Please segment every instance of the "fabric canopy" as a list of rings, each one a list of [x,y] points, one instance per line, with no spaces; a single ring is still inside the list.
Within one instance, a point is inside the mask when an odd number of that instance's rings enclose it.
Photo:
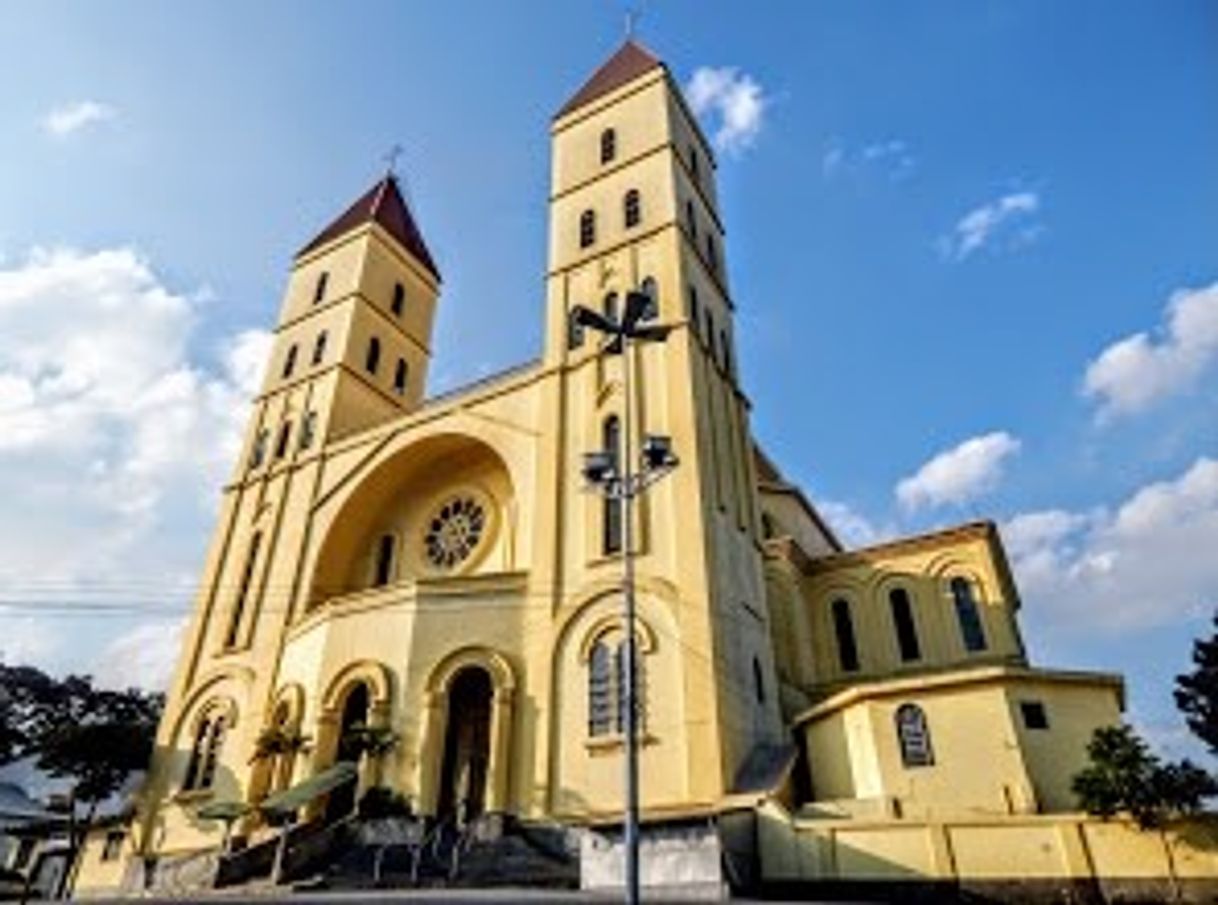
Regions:
[[[259,806],[261,811],[274,815],[288,815],[318,797],[355,780],[358,773],[357,764],[349,762],[340,762],[307,779],[262,801]]]

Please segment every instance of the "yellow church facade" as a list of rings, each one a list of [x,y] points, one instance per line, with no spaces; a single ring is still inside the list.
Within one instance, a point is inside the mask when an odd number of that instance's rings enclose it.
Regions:
[[[242,456],[224,496],[129,846],[132,859],[164,870],[221,846],[223,827],[198,815],[208,802],[257,803],[347,760],[358,764],[358,782],[303,805],[300,819],[320,822],[344,817],[368,788],[387,788],[432,821],[490,816],[579,828],[609,840],[623,801],[621,560],[624,529],[620,505],[586,489],[580,467],[585,452],[621,449],[622,434],[670,436],[681,465],[650,489],[634,513],[641,699],[641,802],[646,827],[711,826],[720,815],[752,813],[751,856],[765,877],[790,882],[836,876],[817,860],[826,826],[921,827],[957,822],[996,826],[1074,812],[1069,786],[1093,729],[1120,721],[1124,688],[1118,676],[1032,668],[1018,627],[1019,596],[994,526],[986,522],[847,551],[804,496],[756,446],[734,356],[735,303],[726,268],[713,153],[664,64],[628,41],[553,118],[544,343],[540,359],[436,397],[425,393],[442,278],[392,173],[379,181],[297,255],[287,281],[264,385],[254,403]],[[571,319],[578,304],[618,317],[630,291],[647,292],[668,338],[615,356]],[[593,846],[585,845],[585,886],[612,884],[612,863],[598,875]],[[351,735],[371,728],[388,741],[374,754],[350,746]],[[623,431],[625,368],[631,368],[634,422]],[[258,745],[271,729],[296,743],[269,755]],[[251,816],[236,831],[254,842],[273,831]],[[664,883],[663,866],[649,869],[644,835],[644,881]]]

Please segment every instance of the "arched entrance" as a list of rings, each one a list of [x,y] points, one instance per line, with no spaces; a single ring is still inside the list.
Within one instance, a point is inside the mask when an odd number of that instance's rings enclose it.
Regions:
[[[363,752],[362,739],[356,730],[369,726],[370,693],[367,684],[360,682],[351,688],[344,702],[339,727],[335,763],[344,762],[358,763]],[[330,822],[344,817],[354,809],[357,783],[351,782],[331,792],[326,805],[326,821]]]
[[[493,687],[492,678],[486,670],[478,666],[466,666],[459,671],[451,682],[448,692],[446,728],[437,811],[437,817],[443,820],[456,819],[462,823],[475,818],[486,810],[488,769],[490,760]]]

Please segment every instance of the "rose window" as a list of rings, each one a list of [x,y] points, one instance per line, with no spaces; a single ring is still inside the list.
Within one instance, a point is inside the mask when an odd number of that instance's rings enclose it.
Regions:
[[[486,527],[486,511],[481,503],[472,496],[460,495],[446,502],[432,517],[424,537],[425,552],[429,562],[438,569],[449,570],[468,559],[483,538]]]

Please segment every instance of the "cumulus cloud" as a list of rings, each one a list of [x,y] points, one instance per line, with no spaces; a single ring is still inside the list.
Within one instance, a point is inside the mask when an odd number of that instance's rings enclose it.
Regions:
[[[48,112],[42,120],[42,127],[47,134],[57,138],[62,138],[77,132],[91,125],[112,120],[117,116],[117,111],[112,106],[93,100],[85,100],[58,107]]]
[[[713,137],[713,143],[718,150],[730,154],[738,154],[749,148],[755,141],[761,130],[769,100],[758,83],[750,76],[733,67],[699,67],[685,87],[685,94],[695,115],[708,115],[718,120],[718,127]]]
[[[100,655],[94,675],[98,685],[109,688],[122,689],[135,687],[156,690],[167,690],[179,653],[185,620],[158,620],[138,625],[109,643]]]
[[[1033,192],[1024,191],[1007,194],[970,210],[958,220],[948,235],[942,237],[939,243],[941,252],[946,258],[959,261],[986,247],[1010,250],[1034,242],[1043,229],[1035,218],[1041,206],[1039,195]]]
[[[1179,476],[1140,487],[1114,510],[1102,508],[1086,512],[1051,510],[1019,514],[1002,526],[1002,533],[1024,596],[1057,623],[1111,631],[1128,630],[1208,615],[1218,606],[1218,557],[1210,552],[1218,549],[1218,460],[1201,457]]]
[[[89,252],[37,249],[0,273],[0,500],[0,603],[0,636],[33,617],[52,629],[37,651],[44,662],[81,641],[60,630],[67,614],[118,606],[130,614],[170,612],[185,607],[205,543],[218,491],[240,447],[249,398],[258,382],[270,337],[253,331],[223,340],[208,361],[195,361],[191,354],[202,303],[165,285],[146,260],[130,248]]]
[[[1100,419],[1136,413],[1171,395],[1188,388],[1218,361],[1218,281],[1202,288],[1180,290],[1172,294],[1165,308],[1163,324],[1153,333],[1139,332],[1109,345],[1088,365],[1083,384],[1084,395],[1098,402]]]
[[[902,506],[908,510],[952,504],[958,505],[966,503],[993,489],[1001,479],[1004,462],[1020,449],[1020,441],[1006,432],[993,432],[968,439],[953,448],[938,454],[921,466],[916,473],[901,480],[896,487],[896,495]]]

